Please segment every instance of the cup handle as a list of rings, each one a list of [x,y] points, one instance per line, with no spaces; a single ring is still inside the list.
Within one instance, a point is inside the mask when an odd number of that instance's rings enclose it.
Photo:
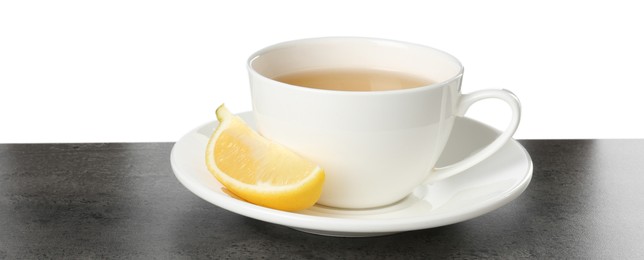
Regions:
[[[434,168],[425,182],[426,184],[445,179],[461,172],[477,164],[493,154],[506,144],[506,143],[514,134],[518,126],[521,115],[521,107],[518,98],[510,91],[503,89],[501,90],[492,89],[488,90],[482,90],[462,95],[456,109],[456,116],[463,116],[472,104],[483,99],[494,98],[500,99],[506,102],[510,107],[512,111],[512,117],[507,129],[491,143],[476,153],[460,161],[447,166]]]

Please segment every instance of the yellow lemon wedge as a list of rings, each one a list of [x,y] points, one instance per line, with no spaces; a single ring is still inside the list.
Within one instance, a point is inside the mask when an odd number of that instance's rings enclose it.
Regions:
[[[235,195],[253,204],[285,211],[296,211],[308,208],[315,204],[321,194],[325,176],[324,171],[317,165],[296,154],[296,153],[281,145],[264,138],[252,129],[239,117],[230,113],[226,106],[222,105],[215,111],[220,124],[209,139],[206,151],[206,165],[211,174],[229,191]]]

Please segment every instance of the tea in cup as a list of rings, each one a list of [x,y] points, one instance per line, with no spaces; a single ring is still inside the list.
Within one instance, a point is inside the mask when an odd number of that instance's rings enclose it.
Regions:
[[[512,137],[518,126],[520,118],[520,104],[516,96],[506,90],[482,90],[467,94],[460,93],[464,67],[456,58],[440,50],[416,44],[380,39],[352,37],[327,37],[284,42],[263,49],[253,54],[248,61],[253,111],[259,132],[264,136],[287,147],[324,168],[326,173],[326,179],[319,204],[332,207],[357,209],[379,207],[394,203],[404,198],[420,185],[440,180],[459,173],[487,158],[499,149]],[[496,98],[505,101],[512,110],[510,125],[489,145],[467,158],[448,166],[439,168],[435,166],[446,144],[457,116],[463,116],[473,103],[488,98]]]

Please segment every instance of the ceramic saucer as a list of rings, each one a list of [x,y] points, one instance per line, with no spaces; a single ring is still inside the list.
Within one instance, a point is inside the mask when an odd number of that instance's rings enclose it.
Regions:
[[[455,176],[439,182],[419,187],[403,200],[388,206],[364,210],[354,210],[333,208],[317,205],[299,212],[286,212],[258,206],[230,196],[223,187],[207,170],[204,160],[205,148],[209,137],[219,123],[211,122],[192,130],[175,143],[171,153],[171,162],[174,173],[180,182],[194,194],[215,205],[238,214],[268,222],[291,227],[303,231],[322,235],[354,237],[361,236],[376,236],[399,232],[431,228],[461,222],[485,214],[502,206],[519,196],[527,188],[532,176],[533,166],[529,154],[517,141],[511,140],[495,154],[473,167]],[[458,117],[446,148],[437,166],[457,161],[489,143],[498,135],[497,131],[487,125],[471,119]],[[239,115],[252,127],[256,127],[251,111]]]

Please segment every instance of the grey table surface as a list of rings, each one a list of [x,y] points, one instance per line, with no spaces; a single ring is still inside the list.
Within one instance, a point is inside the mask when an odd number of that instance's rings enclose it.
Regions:
[[[38,259],[42,258],[71,259],[116,258],[120,259],[245,258],[294,258],[298,259],[379,258],[398,259],[421,258],[541,258],[644,259],[644,140],[520,140],[534,161],[534,174],[531,184],[519,198],[492,212],[470,220],[446,226],[371,238],[338,238],[308,234],[286,227],[256,220],[232,213],[198,198],[181,185],[173,174],[169,160],[172,143],[8,144],[0,144],[0,259]]]

